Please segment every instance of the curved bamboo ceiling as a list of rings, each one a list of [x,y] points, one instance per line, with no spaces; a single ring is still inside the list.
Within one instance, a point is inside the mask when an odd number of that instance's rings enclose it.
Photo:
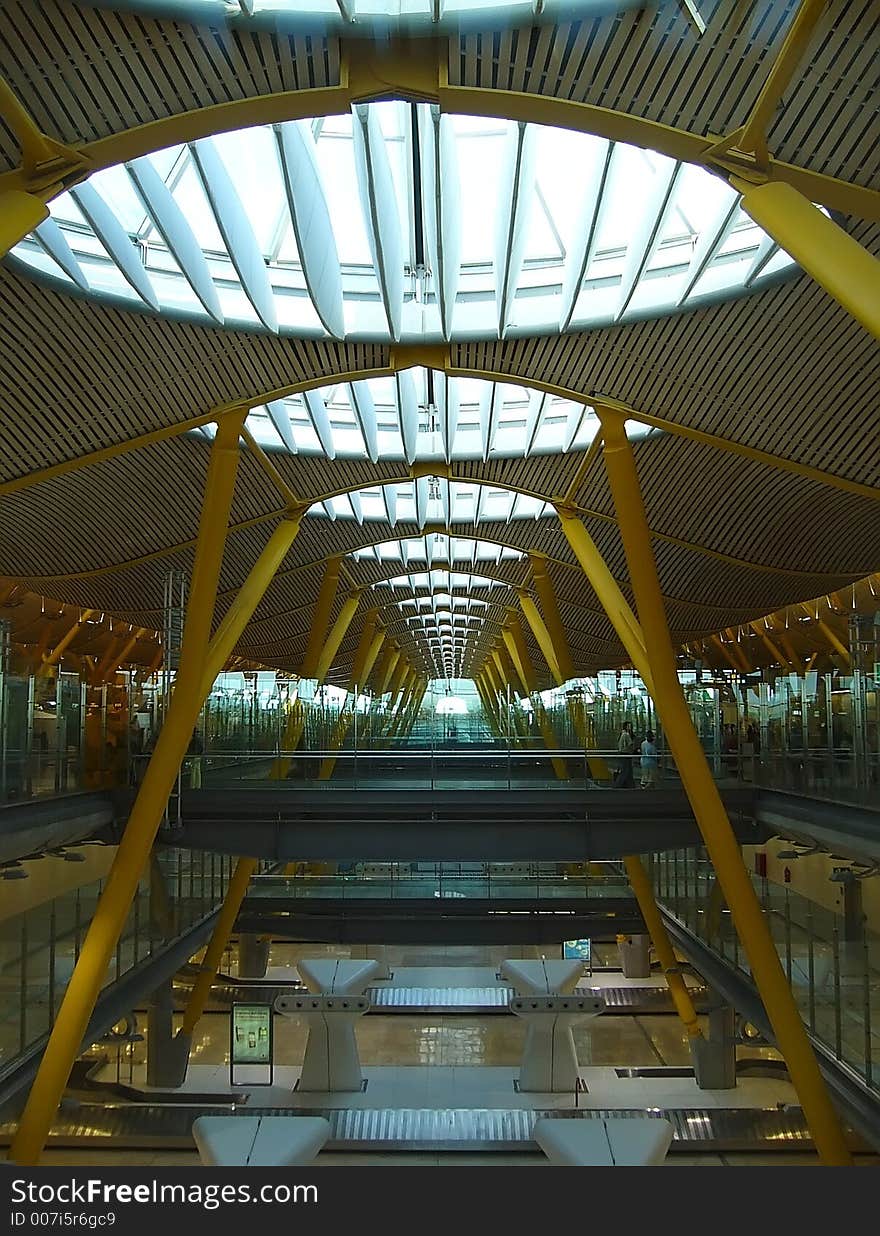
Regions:
[[[546,336],[452,343],[444,358],[416,358],[456,375],[557,387],[588,402],[595,394],[628,406],[654,432],[634,442],[670,625],[678,642],[691,642],[793,603],[834,591],[880,567],[876,393],[880,368],[875,341],[818,286],[801,274],[748,296],[663,317]],[[179,432],[209,423],[216,409],[287,399],[292,388],[391,373],[390,345],[296,338],[182,321],[98,303],[46,285],[6,264],[0,272],[0,570],[43,594],[155,628],[167,571],[190,568],[209,444],[202,435]],[[340,77],[340,44],[335,37],[276,34],[239,25],[214,29],[56,0],[9,0],[0,32],[0,74],[49,137],[76,147],[146,123],[237,100],[332,86]],[[358,552],[368,545],[449,534],[517,552],[464,570],[496,581],[483,606],[449,605],[450,614],[479,621],[450,623],[462,672],[480,666],[521,589],[534,587],[529,550],[545,555],[576,669],[586,672],[625,658],[553,515],[510,519],[492,498],[480,522],[462,518],[442,528],[425,519],[331,518],[326,508],[309,517],[240,644],[239,654],[295,671],[301,662],[327,557],[342,554],[344,569],[334,614],[351,588],[365,591],[329,677],[346,682],[364,618],[374,610],[422,673],[436,669],[433,625],[406,619],[435,609],[436,585],[422,571]],[[735,7],[699,0],[707,31],[699,36],[682,7],[667,4],[539,29],[456,35],[443,43],[452,84],[567,98],[701,135],[729,133],[746,120],[782,43],[794,5],[782,0]],[[834,0],[823,15],[768,131],[773,157],[860,186],[875,185],[880,165],[869,70],[880,36],[875,5]],[[456,460],[436,468],[439,481],[546,502],[568,492],[630,600],[625,564],[601,460],[575,439],[568,453]],[[407,460],[278,452],[270,458],[285,487],[307,502],[414,484]],[[259,456],[244,447],[221,586],[222,613],[269,535],[284,502]],[[869,252],[880,252],[880,223],[853,215],[837,219]],[[0,124],[0,167],[16,167],[20,157],[13,134]],[[440,590],[463,603],[467,584]],[[751,456],[724,448],[725,442],[754,449]]]

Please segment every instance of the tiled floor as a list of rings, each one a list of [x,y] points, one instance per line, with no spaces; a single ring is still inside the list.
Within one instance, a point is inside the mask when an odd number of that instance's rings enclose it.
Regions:
[[[314,1162],[314,1167],[510,1167],[549,1167],[546,1157],[538,1154],[416,1153],[399,1152],[383,1154],[322,1152]],[[93,1166],[179,1168],[200,1166],[196,1152],[117,1151],[99,1155],[95,1151],[56,1150],[47,1152],[41,1161],[44,1166],[82,1168]],[[737,1167],[741,1166],[816,1167],[820,1164],[814,1153],[775,1153],[769,1154],[730,1153],[726,1154],[669,1154],[663,1166],[672,1167]],[[856,1166],[879,1166],[875,1156],[861,1155],[855,1159]]]
[[[364,1093],[324,1095],[294,1093],[306,1043],[306,1027],[300,1019],[275,1019],[275,1085],[251,1091],[251,1105],[270,1106],[527,1108],[572,1106],[573,1095],[521,1095],[514,1087],[525,1035],[524,1024],[508,1014],[443,1016],[373,1013],[357,1022],[357,1040],[367,1087]],[[576,1049],[587,1092],[579,1097],[579,1106],[603,1108],[773,1106],[798,1102],[790,1084],[769,1078],[741,1076],[735,1090],[700,1091],[691,1077],[620,1078],[615,1067],[684,1066],[690,1062],[686,1035],[673,1015],[599,1017],[575,1032]],[[497,982],[496,971],[508,950],[401,950],[392,951],[393,983],[400,986],[488,986]],[[322,1153],[316,1166],[546,1166],[545,1157],[534,1153]],[[206,1013],[197,1027],[185,1089],[192,1092],[230,1094],[228,1059],[229,1011]],[[194,1151],[85,1150],[54,1150],[45,1155],[46,1165],[190,1166],[199,1162]],[[813,1154],[671,1154],[667,1159],[668,1166],[816,1165]],[[273,946],[273,979],[289,978],[297,956],[317,955],[315,946]],[[144,1085],[146,1044],[138,1043],[130,1071],[134,1084]],[[625,985],[620,972],[599,972],[584,980],[586,986]],[[116,1060],[103,1069],[104,1078],[116,1079]],[[641,982],[655,987],[664,981],[656,973]],[[326,950],[323,955],[348,955],[348,949]],[[124,1081],[130,1077],[127,1061],[120,1070]]]

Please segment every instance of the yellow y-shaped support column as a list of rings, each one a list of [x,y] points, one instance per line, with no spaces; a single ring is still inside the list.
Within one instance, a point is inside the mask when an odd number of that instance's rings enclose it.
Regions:
[[[332,739],[331,748],[334,753],[323,760],[319,769],[318,780],[327,780],[331,778],[336,762],[336,754],[345,740],[357,707],[358,695],[368,679],[385,637],[385,630],[376,630],[378,611],[372,610],[368,614],[354,659],[347,690],[348,694],[355,693],[351,708],[343,711]]]
[[[702,1037],[695,1008],[683,977],[676,967],[675,954],[640,856],[632,855],[624,858],[625,869],[655,950],[664,972],[678,1014],[690,1038]]]
[[[652,693],[683,783],[777,1039],[799,1097],[817,1149],[824,1163],[832,1166],[852,1163],[836,1111],[832,1104],[734,834],[691,719],[680,685],[635,462],[622,415],[598,408],[603,425],[605,463],[638,610],[644,649],[650,666]]]
[[[390,643],[387,650],[387,656],[382,667],[377,690],[377,696],[381,697],[388,691],[391,680],[401,656],[400,649],[394,643]]]
[[[574,666],[570,651],[566,630],[560,613],[552,580],[549,573],[546,556],[534,550],[529,550],[529,557],[533,580],[540,602],[546,628],[550,635],[561,678],[560,685],[574,677]]]
[[[300,674],[301,678],[310,679],[314,677],[320,653],[328,631],[330,617],[337,592],[342,560],[340,556],[328,559],[313,613],[306,650],[301,665]]]
[[[210,457],[177,678],[169,709],[72,975],[10,1149],[10,1159],[23,1165],[37,1162],[83,1039],[109,964],[123,928],[179,768],[190,741],[206,693],[201,688],[239,458],[238,443],[245,412],[231,413],[219,422]]]
[[[81,629],[84,624],[94,613],[90,608],[81,613],[79,617],[68,630],[51,652],[42,658],[42,663],[37,672],[36,677],[47,676],[50,670],[61,658],[67,648]]]
[[[731,175],[730,184],[742,193],[742,208],[762,228],[871,334],[880,340],[880,261],[791,185],[778,180],[756,185]]]
[[[540,698],[533,664],[520,628],[511,625],[502,629],[502,639],[516,673],[527,691],[538,727],[547,751],[557,750],[559,745],[550,719]],[[520,602],[524,613],[538,640],[557,685],[561,683],[559,666],[552,652],[552,642],[534,603],[528,595],[520,592]],[[550,757],[557,780],[568,780],[569,774],[565,761],[558,757]],[[536,628],[542,628],[547,641],[542,642],[543,636],[539,639]]]
[[[557,685],[561,685],[565,681],[554,644],[553,638],[544,621],[533,599],[525,589],[520,589],[518,593],[519,603],[533,633],[545,660]]]
[[[408,680],[405,687],[401,692],[398,707],[386,734],[389,744],[392,738],[402,736],[412,703],[412,702],[419,689],[419,680],[415,671],[411,670],[412,678],[409,682],[409,675],[404,676]]]
[[[239,858],[231,879],[209,943],[200,966],[200,971],[189,997],[177,1038],[189,1039],[203,1013],[225,949],[232,931],[251,878],[258,864],[255,858]]]
[[[342,558],[338,555],[327,560],[324,573],[312,616],[307,646],[301,663],[300,679],[311,679],[315,677],[319,657],[327,635],[330,616],[336,596],[341,569]],[[282,750],[292,752],[298,748],[305,728],[306,710],[301,700],[297,700],[289,715],[281,745]],[[269,773],[269,780],[282,780],[286,778],[292,762],[289,757],[282,756],[275,760]]]
[[[423,679],[419,679],[412,697],[402,731],[404,737],[408,737],[412,730],[418,717],[421,706],[427,691],[427,681]]]
[[[209,644],[201,690],[206,698],[216,678],[226,663],[250,618],[275,575],[298,532],[304,508],[290,512],[274,531]],[[185,1076],[191,1033],[202,1014],[224,950],[257,862],[249,858],[240,858],[230,883],[196,983],[190,996],[181,1028],[175,1040],[179,1047],[180,1081]]]
[[[315,672],[318,683],[322,683],[333,663],[335,657],[353,619],[362,595],[362,590],[353,591],[346,599],[330,631],[318,657]]]
[[[496,736],[501,736],[501,729],[491,690],[488,684],[484,665],[483,670],[473,679],[481,700],[490,728],[495,732]]]

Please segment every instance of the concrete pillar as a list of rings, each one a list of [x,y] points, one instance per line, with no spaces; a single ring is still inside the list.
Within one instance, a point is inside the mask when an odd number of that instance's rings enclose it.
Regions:
[[[279,996],[273,1006],[279,1014],[304,1020],[309,1031],[298,1088],[298,1092],[359,1092],[362,1088],[362,1077],[354,1026],[356,1020],[367,1012],[370,1002],[363,996],[349,995],[311,995],[305,996]]]
[[[842,885],[843,892],[844,925],[842,938],[846,941],[859,941],[863,939],[865,918],[863,909],[862,886],[861,881],[853,877],[845,880]]]
[[[238,937],[238,978],[265,978],[268,963],[270,940],[259,937],[254,933],[240,933]]]
[[[173,1017],[174,1007],[172,982],[170,978],[152,993],[147,1007],[147,1061],[146,1084],[152,1087],[175,1087],[181,1084],[180,1074],[179,1053],[173,1049]]]
[[[735,1011],[729,1004],[719,1001],[710,1011],[708,1017],[708,1033],[701,1038],[691,1038],[690,1043],[691,1055],[697,1084],[700,1089],[714,1090],[736,1088],[736,1062]]]
[[[650,978],[650,936],[645,934],[637,934],[618,940],[618,947],[624,977],[631,978]]]

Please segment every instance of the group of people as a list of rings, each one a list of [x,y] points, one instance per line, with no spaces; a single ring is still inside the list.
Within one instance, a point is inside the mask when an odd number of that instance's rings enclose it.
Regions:
[[[624,721],[618,741],[618,751],[621,757],[613,780],[613,786],[617,788],[634,788],[634,767],[638,753],[640,780],[640,789],[651,789],[655,784],[659,762],[655,736],[652,730],[647,730],[642,741],[638,744],[630,722]]]

